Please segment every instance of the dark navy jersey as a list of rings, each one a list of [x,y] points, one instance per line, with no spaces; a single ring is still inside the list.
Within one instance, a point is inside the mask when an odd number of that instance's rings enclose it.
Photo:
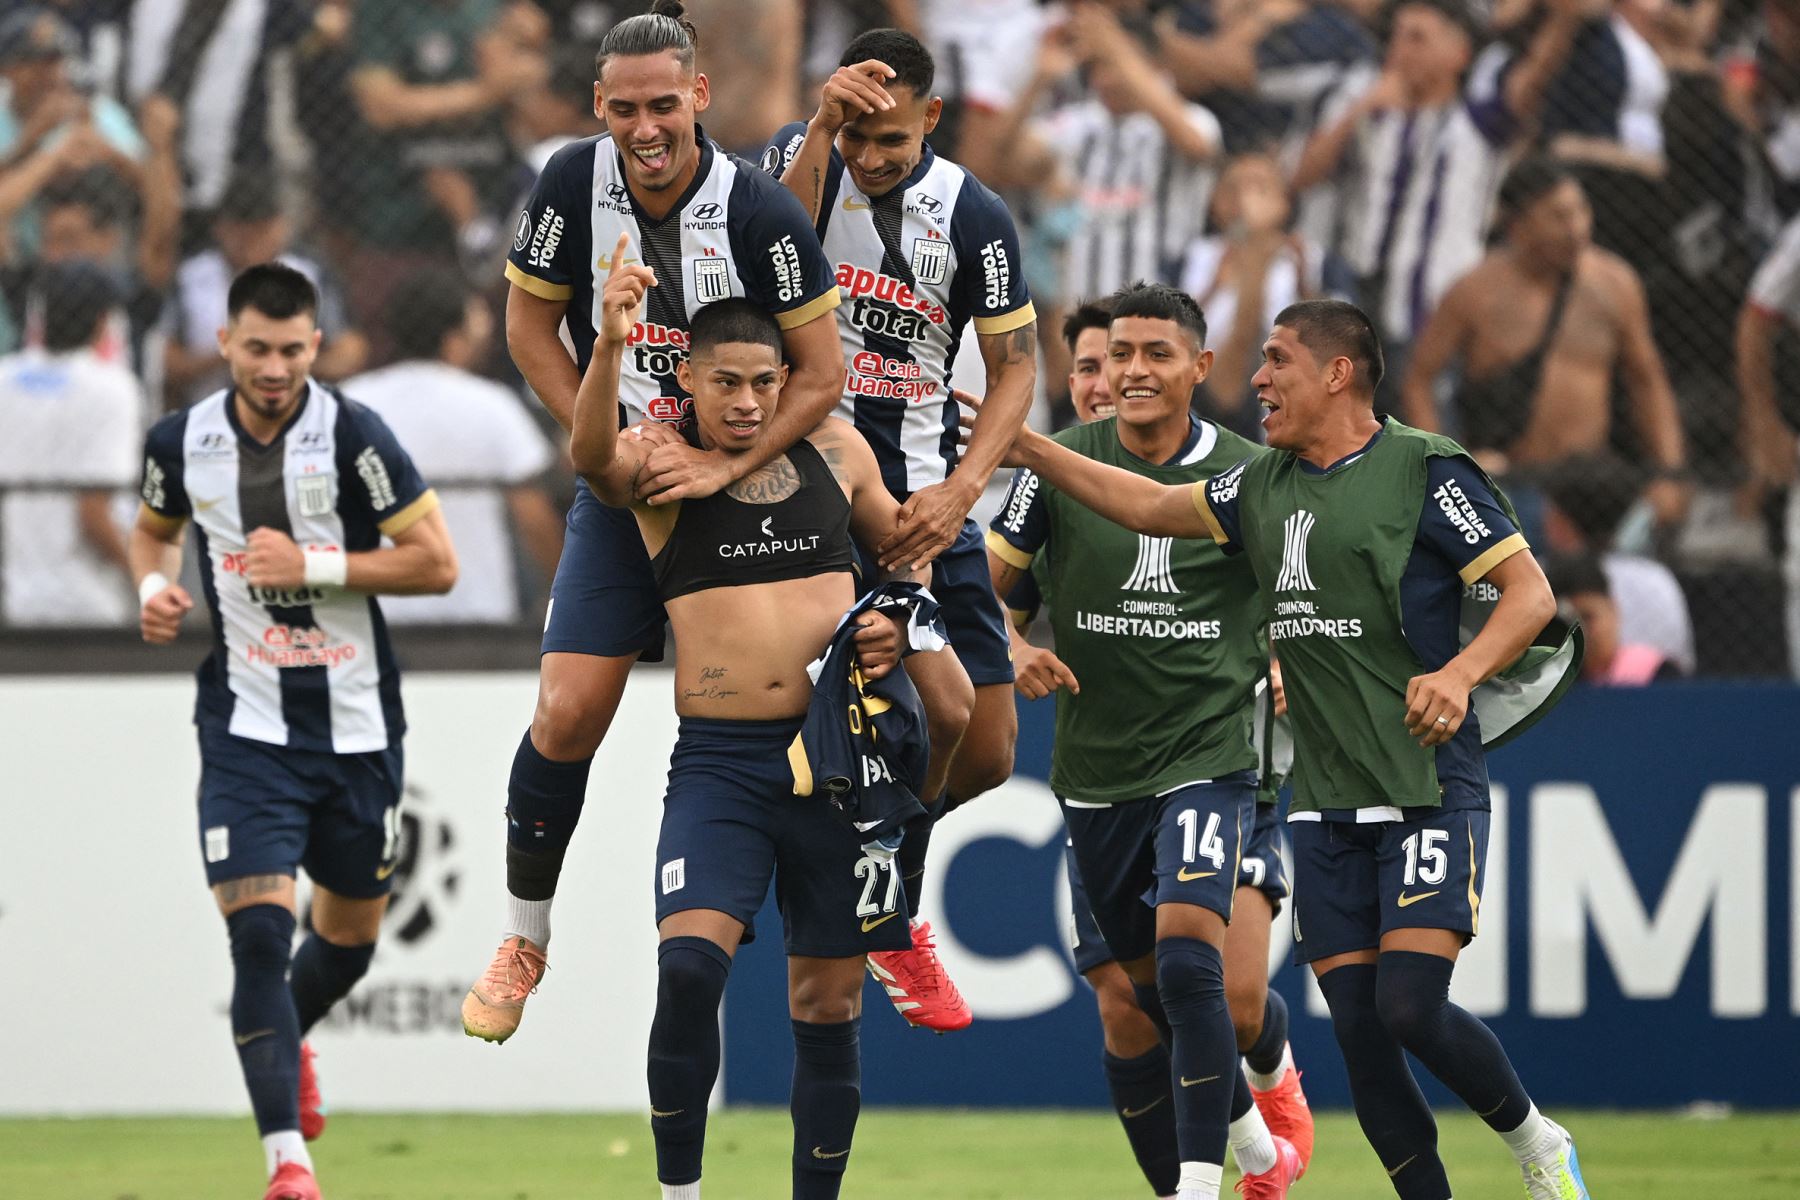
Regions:
[[[962,167],[938,156],[926,145],[921,161],[907,178],[880,197],[870,198],[858,189],[834,146],[824,185],[817,229],[844,300],[838,314],[848,376],[838,415],[853,424],[874,450],[887,489],[899,498],[947,478],[959,458],[959,407],[950,400],[950,374],[965,327],[972,320],[979,335],[1003,334],[1035,322],[1017,231],[1003,202]],[[763,158],[764,169],[779,177],[805,139],[805,123],[795,122],[779,130]]]
[[[247,579],[247,533],[263,526],[288,534],[304,549],[373,550],[437,508],[437,500],[387,426],[373,411],[313,381],[299,409],[271,444],[264,446],[242,432],[229,389],[160,420],[148,432],[141,494],[144,506],[162,518],[194,521],[203,594],[212,618],[214,649],[200,668],[196,722],[241,737],[304,750],[360,754],[396,746],[404,729],[397,669],[376,598],[340,587],[309,585],[286,589],[253,586]]]
[[[796,796],[823,795],[851,821],[867,849],[881,842],[888,851],[898,844],[898,832],[909,820],[925,813],[916,791],[925,779],[930,749],[924,706],[906,672],[897,668],[879,680],[866,680],[857,664],[853,619],[870,610],[904,617],[906,646],[913,650],[941,650],[949,638],[933,596],[912,582],[889,582],[874,588],[844,615],[824,653],[808,667],[815,687],[804,722],[789,751]]]
[[[1479,586],[1491,553],[1520,533],[1469,458],[1428,456],[1425,493],[1413,548],[1400,582],[1401,617],[1406,639],[1428,674],[1444,667],[1461,649],[1459,626],[1465,589]],[[1454,738],[1437,749],[1437,772],[1445,808],[1487,807],[1488,782],[1479,723],[1472,705]],[[1239,473],[1234,469],[1207,482],[1207,504],[1227,539],[1222,545],[1228,554],[1242,551],[1241,494],[1235,483]],[[1363,448],[1327,469],[1340,470],[1371,450],[1383,434],[1379,431]],[[1355,819],[1356,809],[1327,813],[1329,819]],[[1312,474],[1324,471],[1302,461],[1300,468]],[[1476,568],[1475,578],[1466,577],[1470,568]]]
[[[805,324],[838,305],[838,291],[813,229],[797,200],[768,176],[723,151],[699,133],[700,165],[686,192],[666,217],[656,221],[641,212],[627,185],[621,157],[609,134],[575,141],[550,157],[518,219],[504,274],[515,285],[543,299],[567,302],[566,319],[578,367],[585,372],[597,331],[600,297],[620,233],[628,235],[627,264],[643,262],[655,270],[658,285],[648,290],[641,319],[631,333],[620,379],[620,399],[627,423],[645,416],[662,421],[680,421],[690,408],[690,398],[676,381],[676,365],[687,356],[689,318],[700,306],[733,297],[745,297],[771,312],[785,331]]]

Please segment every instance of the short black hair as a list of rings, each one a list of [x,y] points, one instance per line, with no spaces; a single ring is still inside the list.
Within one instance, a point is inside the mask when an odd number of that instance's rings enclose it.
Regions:
[[[935,61],[928,48],[914,35],[895,28],[879,28],[862,33],[850,43],[840,60],[840,66],[849,66],[872,59],[882,62],[894,70],[895,76],[887,84],[909,88],[917,98],[929,98],[935,77]]]
[[[778,358],[783,354],[782,331],[774,316],[749,299],[735,297],[706,305],[697,310],[689,321],[689,352],[692,357],[719,345],[735,343],[765,345],[774,350]]]
[[[246,170],[238,173],[232,178],[221,198],[215,213],[216,219],[231,222],[261,222],[281,216],[283,211],[278,187],[272,173],[260,170]]]
[[[319,305],[318,293],[311,281],[301,272],[282,263],[268,262],[247,267],[235,277],[228,292],[227,308],[229,318],[234,320],[248,307],[271,318],[280,320],[304,314],[316,316]]]
[[[41,303],[44,348],[52,353],[65,353],[90,345],[108,314],[118,302],[117,291],[109,274],[98,264],[75,261],[41,267],[36,274],[31,289]]]
[[[1540,485],[1547,500],[1571,522],[1589,550],[1599,553],[1610,549],[1622,523],[1643,490],[1644,472],[1610,452],[1594,452],[1571,457],[1543,469]]]
[[[1072,355],[1080,335],[1090,329],[1098,328],[1104,330],[1110,326],[1114,313],[1113,297],[1109,296],[1079,303],[1066,315],[1062,327],[1062,336]]]
[[[1592,594],[1611,596],[1610,582],[1600,559],[1592,554],[1554,557],[1546,565],[1547,580],[1558,597]]]
[[[133,214],[131,198],[135,193],[119,174],[106,166],[95,166],[76,172],[59,176],[49,182],[39,195],[44,210],[71,206],[85,208],[98,228],[113,229],[127,225]]]
[[[1546,156],[1539,155],[1522,159],[1508,170],[1501,183],[1497,195],[1496,226],[1503,228],[1539,199],[1565,182],[1576,180],[1576,176],[1564,165]]]
[[[674,51],[682,67],[689,72],[694,71],[698,34],[695,25],[686,16],[683,0],[655,0],[649,11],[626,19],[613,26],[602,40],[594,59],[595,79],[601,78],[606,61],[615,56],[634,57]]]
[[[1355,369],[1355,376],[1371,399],[1384,376],[1384,359],[1379,337],[1370,318],[1358,306],[1339,300],[1304,300],[1290,305],[1277,314],[1273,324],[1294,330],[1302,343],[1322,362],[1340,356],[1350,359]]]
[[[1436,12],[1464,33],[1470,44],[1471,51],[1480,48],[1488,38],[1484,19],[1467,0],[1388,0],[1377,19],[1377,34],[1384,45],[1390,40],[1395,19],[1402,8],[1425,8]]]
[[[1170,320],[1191,335],[1197,351],[1205,348],[1207,327],[1203,310],[1196,300],[1186,292],[1167,284],[1138,281],[1123,288],[1109,298],[1113,320],[1130,317]]]
[[[407,279],[389,298],[384,315],[386,325],[397,355],[402,359],[438,359],[444,338],[461,329],[467,319],[469,291],[461,271],[446,266],[424,269]]]

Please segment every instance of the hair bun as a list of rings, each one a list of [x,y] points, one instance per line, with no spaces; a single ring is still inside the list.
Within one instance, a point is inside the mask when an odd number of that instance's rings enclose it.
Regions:
[[[654,0],[650,10],[651,14],[667,16],[678,21],[682,20],[686,15],[684,0]]]

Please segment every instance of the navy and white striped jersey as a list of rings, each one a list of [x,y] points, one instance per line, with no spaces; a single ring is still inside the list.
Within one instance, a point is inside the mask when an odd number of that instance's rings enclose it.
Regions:
[[[434,510],[438,502],[384,422],[370,410],[315,382],[309,382],[307,396],[282,433],[266,447],[242,432],[229,388],[161,420],[148,431],[142,493],[143,504],[162,518],[194,521],[203,591],[212,620],[215,648],[199,669],[195,723],[287,748],[348,754],[382,750],[397,743],[404,730],[397,668],[376,598],[344,588],[306,585],[289,590],[252,586],[247,577],[247,533],[263,526],[288,534],[303,548],[369,552]]]
[[[628,263],[644,262],[655,270],[658,285],[648,290],[641,319],[632,331],[619,385],[626,424],[645,416],[670,423],[684,419],[692,400],[676,381],[676,365],[687,356],[689,317],[703,305],[733,297],[746,297],[773,313],[784,330],[802,326],[838,304],[839,296],[816,235],[798,201],[775,181],[718,148],[701,133],[699,168],[686,193],[666,217],[655,221],[639,211],[627,185],[622,160],[609,134],[572,142],[551,157],[519,217],[504,273],[512,283],[540,298],[568,302],[566,321],[579,368],[585,372],[598,328],[600,297],[619,235],[629,235]]]
[[[1027,289],[1018,235],[1003,201],[962,168],[926,148],[919,164],[907,178],[878,199],[864,196],[847,173],[834,146],[821,201],[818,232],[844,298],[838,316],[848,376],[837,414],[852,423],[874,450],[886,486],[898,498],[947,478],[957,463],[960,431],[957,406],[949,400],[951,368],[966,324],[973,319],[977,334],[1003,334],[1034,322],[1035,312]],[[797,121],[778,131],[763,159],[764,169],[779,177],[803,143],[806,124]]]

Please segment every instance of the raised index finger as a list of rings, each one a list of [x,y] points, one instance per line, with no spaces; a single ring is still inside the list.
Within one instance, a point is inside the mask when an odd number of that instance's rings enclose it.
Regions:
[[[618,274],[624,264],[629,242],[629,235],[622,231],[618,238],[611,260],[608,272],[609,280]]]

